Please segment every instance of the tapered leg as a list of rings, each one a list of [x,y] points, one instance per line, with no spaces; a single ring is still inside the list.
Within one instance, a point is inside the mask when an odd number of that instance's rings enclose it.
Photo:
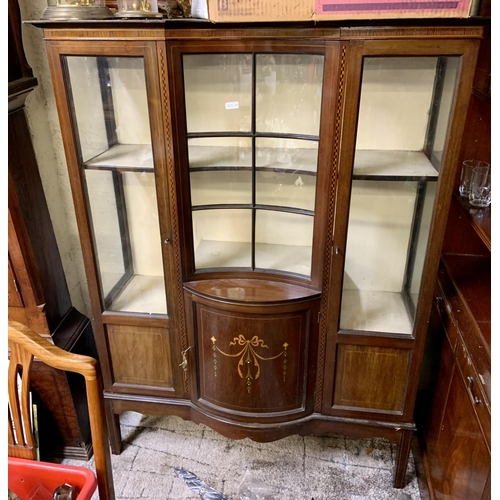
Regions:
[[[410,451],[411,447],[411,443],[413,431],[409,430],[400,430],[400,437],[397,449],[396,461],[394,477],[394,488],[403,488],[405,485],[406,474]]]
[[[122,441],[120,428],[119,415],[114,413],[112,401],[108,400],[105,400],[106,417],[109,434],[109,438],[111,450],[114,455],[118,455],[121,454],[123,446]]]

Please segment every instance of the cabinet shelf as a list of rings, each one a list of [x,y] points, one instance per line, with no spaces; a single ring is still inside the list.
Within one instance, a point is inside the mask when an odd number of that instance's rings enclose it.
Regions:
[[[113,311],[143,313],[167,314],[167,310],[164,278],[161,276],[133,275],[113,301],[108,310]]]
[[[225,268],[251,268],[251,242],[240,242],[201,240],[195,251],[196,255],[196,269]],[[307,246],[256,243],[255,247],[256,261],[256,268],[281,270],[302,275],[309,275],[312,255],[312,248]]]
[[[189,151],[190,172],[213,170],[252,170],[252,151],[250,147],[240,148],[233,146],[190,146]],[[262,155],[256,154],[256,169],[262,171],[269,171],[289,173],[295,173],[303,175],[317,175],[317,149],[309,148],[277,149],[261,148]]]
[[[417,181],[423,178],[430,181],[438,179],[438,173],[426,156],[423,152],[419,151],[385,150],[356,150],[355,154],[353,178],[361,180],[413,180]]]
[[[151,144],[117,144],[104,152],[85,162],[83,166],[87,169],[106,170],[153,172],[154,170],[154,165],[153,161],[152,148]]]
[[[379,180],[419,180],[423,178],[430,180],[437,180],[438,173],[422,151],[357,150],[355,155],[354,168],[354,179]],[[140,171],[153,172],[154,168],[151,144],[118,144],[85,163],[85,168],[99,170]],[[245,148],[243,157],[239,155],[238,147],[234,146],[227,147],[213,146],[191,146],[189,150],[190,154],[190,172],[214,170],[239,170],[248,171],[252,170],[251,161],[251,149]],[[307,175],[316,175],[317,167],[317,151],[313,149],[294,149],[289,162],[282,163],[277,159],[278,151],[268,153],[269,158],[256,160],[256,169],[260,171],[269,171]]]
[[[411,335],[413,330],[412,323],[407,312],[404,302],[402,294],[397,292],[353,290],[344,290],[341,311],[341,316],[342,320],[340,326],[341,330],[353,330],[392,333]]]

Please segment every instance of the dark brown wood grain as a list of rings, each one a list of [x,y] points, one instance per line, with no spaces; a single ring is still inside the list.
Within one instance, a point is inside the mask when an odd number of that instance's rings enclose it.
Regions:
[[[446,407],[440,422],[440,433],[434,449],[433,461],[428,465],[431,484],[436,498],[451,499],[460,499],[481,498],[487,485],[490,472],[490,455],[478,424],[468,396],[465,384],[458,370],[455,370],[452,377],[448,394]]]
[[[419,439],[430,499],[458,499],[475,498],[486,500],[491,498],[491,264],[491,208],[476,209],[458,195],[459,167],[454,178],[454,192],[448,216],[435,297],[435,311],[429,324],[424,362],[425,376],[421,377],[421,387],[418,400],[420,404],[416,416],[420,428]],[[458,163],[467,158],[491,158],[490,90],[486,88],[490,80],[490,41],[488,30],[482,42],[474,81],[477,86],[471,94],[464,134]]]
[[[409,351],[390,348],[384,348],[368,346],[342,345],[338,347],[333,406],[358,407],[366,409],[383,410],[397,412],[401,412],[403,405],[409,362]]]
[[[172,370],[170,356],[170,341],[169,330],[164,328],[117,325],[108,324],[106,327],[111,356],[113,360],[113,383],[119,384],[168,387],[172,387]]]

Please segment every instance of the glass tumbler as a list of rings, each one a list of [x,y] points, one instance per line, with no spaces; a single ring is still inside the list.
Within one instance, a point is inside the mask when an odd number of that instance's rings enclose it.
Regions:
[[[469,197],[470,189],[470,185],[474,168],[479,167],[489,167],[490,165],[486,162],[478,160],[469,159],[463,162],[462,167],[460,182],[459,190],[459,194],[464,197]]]
[[[487,166],[478,166],[473,169],[470,185],[469,201],[472,206],[479,207],[488,207],[491,203],[491,170],[489,165]]]

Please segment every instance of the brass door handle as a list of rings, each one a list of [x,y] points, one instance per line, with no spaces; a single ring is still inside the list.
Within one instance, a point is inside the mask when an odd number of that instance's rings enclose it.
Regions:
[[[191,346],[188,347],[188,348],[181,352],[182,357],[182,361],[180,365],[178,366],[182,367],[186,375],[187,371],[188,365],[187,355],[186,357],[187,352],[191,349]]]
[[[480,405],[482,404],[482,400],[478,397],[473,394],[473,389],[474,379],[472,376],[468,376],[467,379],[467,388],[473,401],[475,405]]]

